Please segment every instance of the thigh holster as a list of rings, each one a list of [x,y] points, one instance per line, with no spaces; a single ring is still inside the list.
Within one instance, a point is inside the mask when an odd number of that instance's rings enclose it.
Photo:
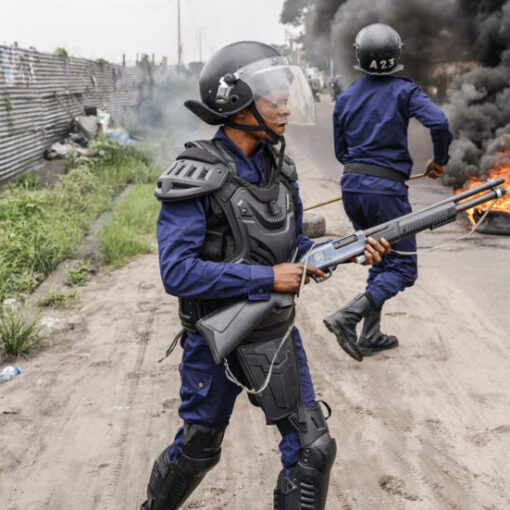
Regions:
[[[276,488],[274,492],[274,510],[290,509],[295,510],[324,510],[326,503],[329,481],[330,471],[336,455],[336,442],[329,434],[326,420],[318,403],[314,406],[298,408],[288,419],[298,432],[302,449],[298,463],[290,472],[288,477],[282,469],[279,475]],[[287,500],[287,507],[284,506]]]
[[[257,395],[249,395],[250,400],[256,405],[261,406],[269,419],[277,421],[288,416],[299,407],[301,399],[301,390],[297,354],[292,335],[289,336],[278,352],[273,366],[271,378],[268,385],[264,391]],[[236,349],[236,354],[248,383],[254,388],[259,388],[263,385],[273,359],[282,339],[280,338],[242,345]]]
[[[221,445],[226,425],[215,428],[209,428],[185,423],[183,437],[180,445],[182,453],[175,462],[170,460],[170,448],[166,449],[159,455],[154,464],[147,490],[147,500],[141,505],[141,510],[175,510],[183,503],[204,478],[207,472],[219,462],[221,451]]]

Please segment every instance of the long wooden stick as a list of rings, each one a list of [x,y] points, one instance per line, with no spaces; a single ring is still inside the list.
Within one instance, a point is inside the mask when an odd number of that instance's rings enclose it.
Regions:
[[[313,209],[332,203],[342,200],[342,196],[340,196],[335,198],[323,201],[320,202],[310,206],[304,208],[303,211],[307,211]],[[427,174],[423,173],[419,173],[421,174],[416,174],[410,177],[409,180],[411,180],[421,178],[425,176]]]
[[[320,207],[328,204],[342,200],[342,196],[340,196],[335,198],[320,202],[310,206],[304,208],[303,211],[306,211]]]
[[[419,173],[421,174],[417,174],[410,176],[409,180],[412,180],[424,177],[427,174],[425,173]]]

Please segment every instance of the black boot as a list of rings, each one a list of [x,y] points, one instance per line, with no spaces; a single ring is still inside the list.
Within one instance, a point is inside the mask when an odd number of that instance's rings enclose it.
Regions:
[[[198,425],[185,423],[181,445],[182,455],[175,461],[170,461],[170,446],[159,455],[154,464],[147,489],[147,499],[141,506],[140,510],[177,510],[203,479],[208,471],[214,467],[219,461],[221,452],[221,446],[226,424],[215,428],[202,427]]]
[[[323,321],[328,329],[336,335],[339,344],[344,351],[356,360],[361,362],[363,358],[363,354],[359,346],[356,331],[356,325],[365,317],[375,310],[375,304],[372,299],[368,299],[367,294],[360,294],[344,307],[326,318]]]
[[[381,332],[380,327],[381,311],[376,310],[371,312],[366,316],[359,342],[359,348],[363,356],[369,356],[383,350],[391,349],[397,347],[399,343],[397,337],[385,334]]]

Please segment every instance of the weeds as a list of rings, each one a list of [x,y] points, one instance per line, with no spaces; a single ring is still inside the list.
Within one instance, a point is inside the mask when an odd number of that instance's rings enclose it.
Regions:
[[[89,278],[89,274],[91,270],[91,259],[84,259],[86,260],[81,260],[75,263],[72,267],[67,270],[67,276],[65,284],[71,287],[84,286],[87,282]]]
[[[128,183],[152,182],[158,170],[150,164],[146,156],[131,148],[122,148],[104,141],[93,142],[96,155],[87,162],[72,162],[67,174],[62,176],[53,188],[41,188],[37,178],[27,175],[10,184],[0,196],[0,300],[23,293],[31,293],[47,275],[51,273],[61,261],[72,255],[93,220],[102,212],[111,208],[113,199]]]
[[[43,342],[42,326],[38,322],[39,317],[30,317],[28,310],[26,309],[22,312],[11,306],[0,307],[0,354],[4,357],[16,357],[20,355],[28,355]]]
[[[50,288],[46,296],[40,299],[38,303],[41,307],[47,307],[57,309],[65,309],[70,307],[77,303],[79,299],[78,293],[74,290],[70,290],[60,291]]]
[[[117,268],[131,260],[140,254],[152,253],[154,249],[155,227],[160,205],[153,196],[154,185],[150,184],[140,186],[132,190],[126,199],[117,207],[111,220],[104,225],[100,234],[102,246],[101,251],[105,263]]]

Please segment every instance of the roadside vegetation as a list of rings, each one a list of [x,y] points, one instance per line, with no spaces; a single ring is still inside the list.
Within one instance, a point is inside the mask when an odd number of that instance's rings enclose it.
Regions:
[[[60,262],[71,255],[92,223],[98,215],[112,207],[114,197],[129,183],[153,183],[158,171],[142,154],[128,148],[123,148],[104,142],[96,142],[97,155],[85,162],[70,162],[68,170],[52,188],[42,187],[37,175],[29,174],[10,184],[0,196],[0,302],[9,297],[17,297],[21,294],[30,294],[56,267]]]
[[[22,313],[14,307],[1,305],[8,297],[22,301],[65,259],[71,257],[92,224],[101,213],[112,209],[116,195],[130,183],[143,186],[133,188],[126,202],[116,207],[113,217],[103,228],[101,233],[103,262],[117,268],[140,253],[147,253],[154,249],[153,239],[158,206],[153,196],[154,182],[160,171],[144,154],[132,148],[123,148],[108,142],[92,142],[94,156],[69,162],[66,172],[53,187],[43,187],[36,174],[26,174],[8,185],[0,195],[0,357],[26,354],[41,342],[40,330],[35,319],[26,311]],[[53,289],[40,301],[40,306],[65,307],[80,299],[75,289]],[[91,268],[88,260],[76,262],[67,272],[66,285],[70,287],[84,285],[88,279]]]
[[[0,306],[0,359],[11,358],[28,355],[40,346],[45,339],[39,320],[38,316],[33,317],[27,309],[23,310],[18,310],[16,306]]]
[[[78,287],[86,285],[92,270],[92,265],[91,260],[92,259],[88,258],[83,260],[79,260],[72,265],[71,267],[67,269],[67,275],[66,279],[65,284],[70,287]]]
[[[101,253],[104,263],[116,268],[120,267],[141,254],[152,253],[155,249],[155,231],[156,221],[160,206],[158,202],[154,197],[154,184],[146,184],[134,188],[124,200],[115,208],[113,217],[104,225],[100,233],[101,243]]]
[[[38,304],[42,307],[46,307],[56,309],[63,309],[71,307],[79,301],[79,297],[76,290],[59,290],[50,288],[45,296],[39,300]]]

